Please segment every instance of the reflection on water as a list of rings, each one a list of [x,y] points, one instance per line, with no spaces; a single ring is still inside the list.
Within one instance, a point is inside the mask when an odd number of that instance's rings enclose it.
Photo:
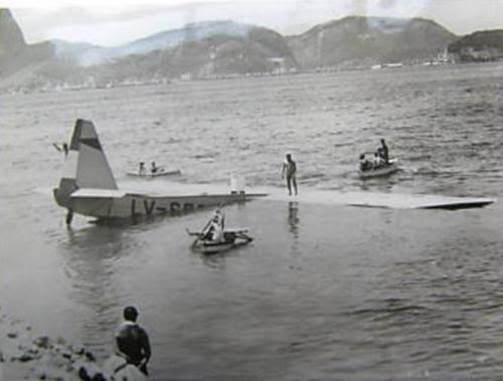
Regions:
[[[102,356],[108,355],[103,347],[104,337],[112,337],[113,329],[119,316],[118,312],[122,307],[121,301],[123,297],[117,279],[121,257],[128,255],[131,252],[123,229],[117,227],[101,226],[91,226],[83,229],[75,230],[70,228],[67,230],[68,240],[62,245],[65,270],[70,281],[71,291],[70,298],[79,305],[87,307],[87,311],[82,313],[82,340],[83,344],[96,351]]]
[[[299,225],[298,208],[298,202],[289,202],[288,205],[288,219],[289,231],[292,233],[293,237],[297,239],[299,234],[299,230],[298,223]]]

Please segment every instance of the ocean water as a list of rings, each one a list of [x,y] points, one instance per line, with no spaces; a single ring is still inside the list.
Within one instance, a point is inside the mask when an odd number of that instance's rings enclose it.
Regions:
[[[498,202],[486,208],[455,211],[372,209],[266,200],[226,207],[227,224],[249,227],[255,240],[249,247],[208,258],[192,252],[185,228],[197,229],[205,223],[209,211],[118,226],[91,225],[86,218],[76,217],[70,230],[64,226],[65,213],[52,199],[51,191],[61,175],[63,157],[50,144],[67,140],[77,117],[93,120],[119,183],[136,186],[124,175],[142,160],[182,170],[181,183],[215,184],[226,182],[233,171],[244,175],[249,186],[282,186],[280,171],[284,153],[291,152],[298,165],[299,193],[319,188],[336,190],[502,197],[503,169],[503,64],[483,64],[409,68],[177,83],[167,85],[36,94],[0,95],[1,208],[0,307],[30,324],[34,330],[84,344],[104,359],[112,349],[113,331],[126,304],[136,304],[140,311],[140,321],[150,333],[154,355],[151,364],[152,379],[221,380],[289,380],[494,379],[503,375],[503,292],[500,285],[503,274],[503,207]],[[380,137],[386,137],[392,156],[398,157],[403,170],[389,178],[361,181],[355,172],[359,152],[374,150]],[[159,179],[145,185],[169,189],[169,182]]]

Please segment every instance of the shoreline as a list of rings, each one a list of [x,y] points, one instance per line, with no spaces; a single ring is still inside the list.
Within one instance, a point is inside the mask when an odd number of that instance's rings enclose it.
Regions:
[[[0,381],[23,380],[48,380],[71,381],[75,380],[92,381],[104,381],[112,379],[113,369],[125,362],[120,357],[114,356],[102,363],[98,362],[96,356],[84,346],[69,343],[62,337],[54,338],[44,335],[40,335],[33,331],[32,327],[26,322],[8,315],[0,305]],[[130,381],[146,379],[134,366],[122,366]]]

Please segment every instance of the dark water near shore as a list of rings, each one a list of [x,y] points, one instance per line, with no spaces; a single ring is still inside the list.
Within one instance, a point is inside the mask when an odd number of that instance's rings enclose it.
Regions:
[[[79,217],[70,231],[64,227],[64,212],[54,204],[50,191],[60,177],[62,157],[51,147],[51,142],[66,140],[77,116],[94,120],[119,182],[127,180],[122,175],[141,159],[181,169],[186,183],[224,182],[233,170],[245,174],[249,185],[280,185],[279,172],[284,152],[292,152],[298,163],[301,193],[312,188],[493,197],[501,199],[503,172],[503,66],[491,64],[436,67],[171,84],[167,86],[129,88],[0,97],[1,205],[0,306],[10,313],[28,321],[38,331],[84,343],[103,357],[109,352],[122,307],[132,302],[140,307],[141,321],[150,331],[154,352],[151,368],[154,378],[279,380],[334,379],[494,379],[503,375],[503,294],[501,283],[503,272],[503,210],[500,202],[486,208],[451,212],[443,211],[370,209],[268,201],[258,201],[226,208],[227,220],[233,225],[250,227],[256,239],[252,245],[224,255],[206,258],[190,252],[185,227],[196,228],[205,223],[206,212],[119,227],[91,225]],[[358,152],[374,149],[380,136],[386,137],[393,155],[398,156],[405,170],[389,178],[363,182],[354,175]]]

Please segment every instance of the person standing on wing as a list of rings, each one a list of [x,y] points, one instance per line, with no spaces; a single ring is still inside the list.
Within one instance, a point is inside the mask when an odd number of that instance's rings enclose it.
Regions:
[[[118,328],[116,335],[116,340],[117,354],[125,359],[127,363],[135,365],[138,369],[146,375],[148,375],[147,364],[149,362],[151,355],[151,351],[149,338],[146,332],[136,321],[139,314],[136,308],[132,306],[129,306],[124,309],[123,313],[124,321]]]
[[[284,163],[283,162],[282,173],[282,179],[284,179],[286,174],[286,180],[287,186],[289,193],[289,195],[292,195],[292,184],[294,189],[295,195],[297,195],[296,170],[296,165],[295,161],[292,160],[291,154],[286,154],[286,159]]]

